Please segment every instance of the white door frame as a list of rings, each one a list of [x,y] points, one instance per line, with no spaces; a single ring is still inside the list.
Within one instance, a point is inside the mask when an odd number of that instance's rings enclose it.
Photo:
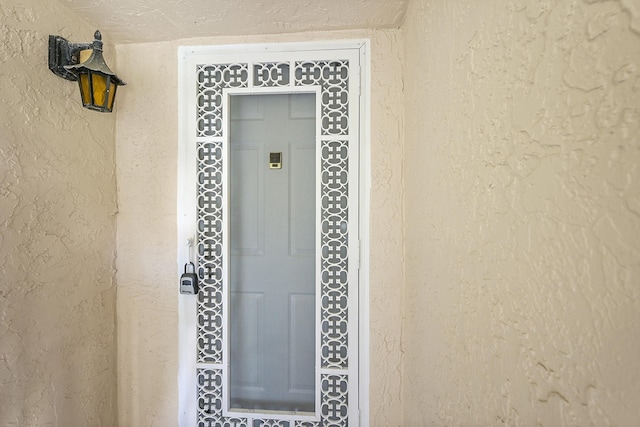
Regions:
[[[195,105],[196,95],[189,73],[194,71],[191,67],[193,57],[230,54],[250,54],[270,52],[275,54],[325,50],[337,51],[345,49],[358,51],[360,72],[358,84],[359,90],[359,148],[358,157],[360,185],[359,192],[359,254],[354,257],[359,261],[358,324],[358,396],[359,426],[369,426],[369,250],[370,164],[370,52],[368,40],[348,40],[346,41],[238,45],[180,47],[178,54],[179,71],[178,94],[179,123],[177,219],[178,223],[178,273],[182,274],[185,263],[195,259],[196,241],[196,190],[195,179],[197,175],[196,150],[192,143],[193,137],[189,105]],[[196,355],[196,296],[179,295],[179,363],[178,370],[179,404],[178,426],[187,427],[195,425],[197,412]]]

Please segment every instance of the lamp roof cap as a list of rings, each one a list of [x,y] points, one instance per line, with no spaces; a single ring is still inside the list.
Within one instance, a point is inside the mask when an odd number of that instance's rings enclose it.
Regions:
[[[88,70],[94,72],[99,72],[105,75],[111,76],[111,78],[117,85],[126,85],[126,83],[119,78],[117,76],[108,66],[104,60],[102,50],[103,43],[101,33],[97,29],[94,35],[95,39],[92,45],[92,52],[89,58],[84,62],[77,64],[65,66],[65,69],[78,73],[82,72],[84,70]]]

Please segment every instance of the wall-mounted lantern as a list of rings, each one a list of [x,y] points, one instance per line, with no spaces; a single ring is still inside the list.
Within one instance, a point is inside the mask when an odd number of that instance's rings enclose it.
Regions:
[[[101,37],[100,31],[96,31],[94,35],[95,39],[92,43],[71,43],[61,36],[49,35],[49,68],[54,74],[71,81],[78,81],[83,105],[86,108],[102,112],[111,112],[114,104],[117,87],[126,84],[112,72],[104,61]]]

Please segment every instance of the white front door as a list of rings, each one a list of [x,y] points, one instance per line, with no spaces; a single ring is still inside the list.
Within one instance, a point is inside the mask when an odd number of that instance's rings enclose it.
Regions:
[[[181,49],[179,196],[179,240],[190,244],[179,247],[179,267],[192,260],[196,265],[201,287],[197,296],[180,295],[180,426],[271,426],[294,427],[359,425],[360,411],[359,332],[360,244],[361,237],[359,185],[360,127],[360,74],[363,43],[338,43],[335,49],[309,49],[309,45],[260,45]]]

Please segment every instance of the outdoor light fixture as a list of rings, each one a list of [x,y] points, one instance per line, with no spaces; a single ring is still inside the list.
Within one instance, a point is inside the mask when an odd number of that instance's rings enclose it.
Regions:
[[[103,54],[101,33],[97,30],[94,35],[95,39],[92,43],[70,43],[64,37],[49,35],[49,68],[54,74],[71,81],[78,81],[82,100],[84,108],[102,112],[111,112],[113,108],[117,86],[126,84],[112,72],[104,61]]]

